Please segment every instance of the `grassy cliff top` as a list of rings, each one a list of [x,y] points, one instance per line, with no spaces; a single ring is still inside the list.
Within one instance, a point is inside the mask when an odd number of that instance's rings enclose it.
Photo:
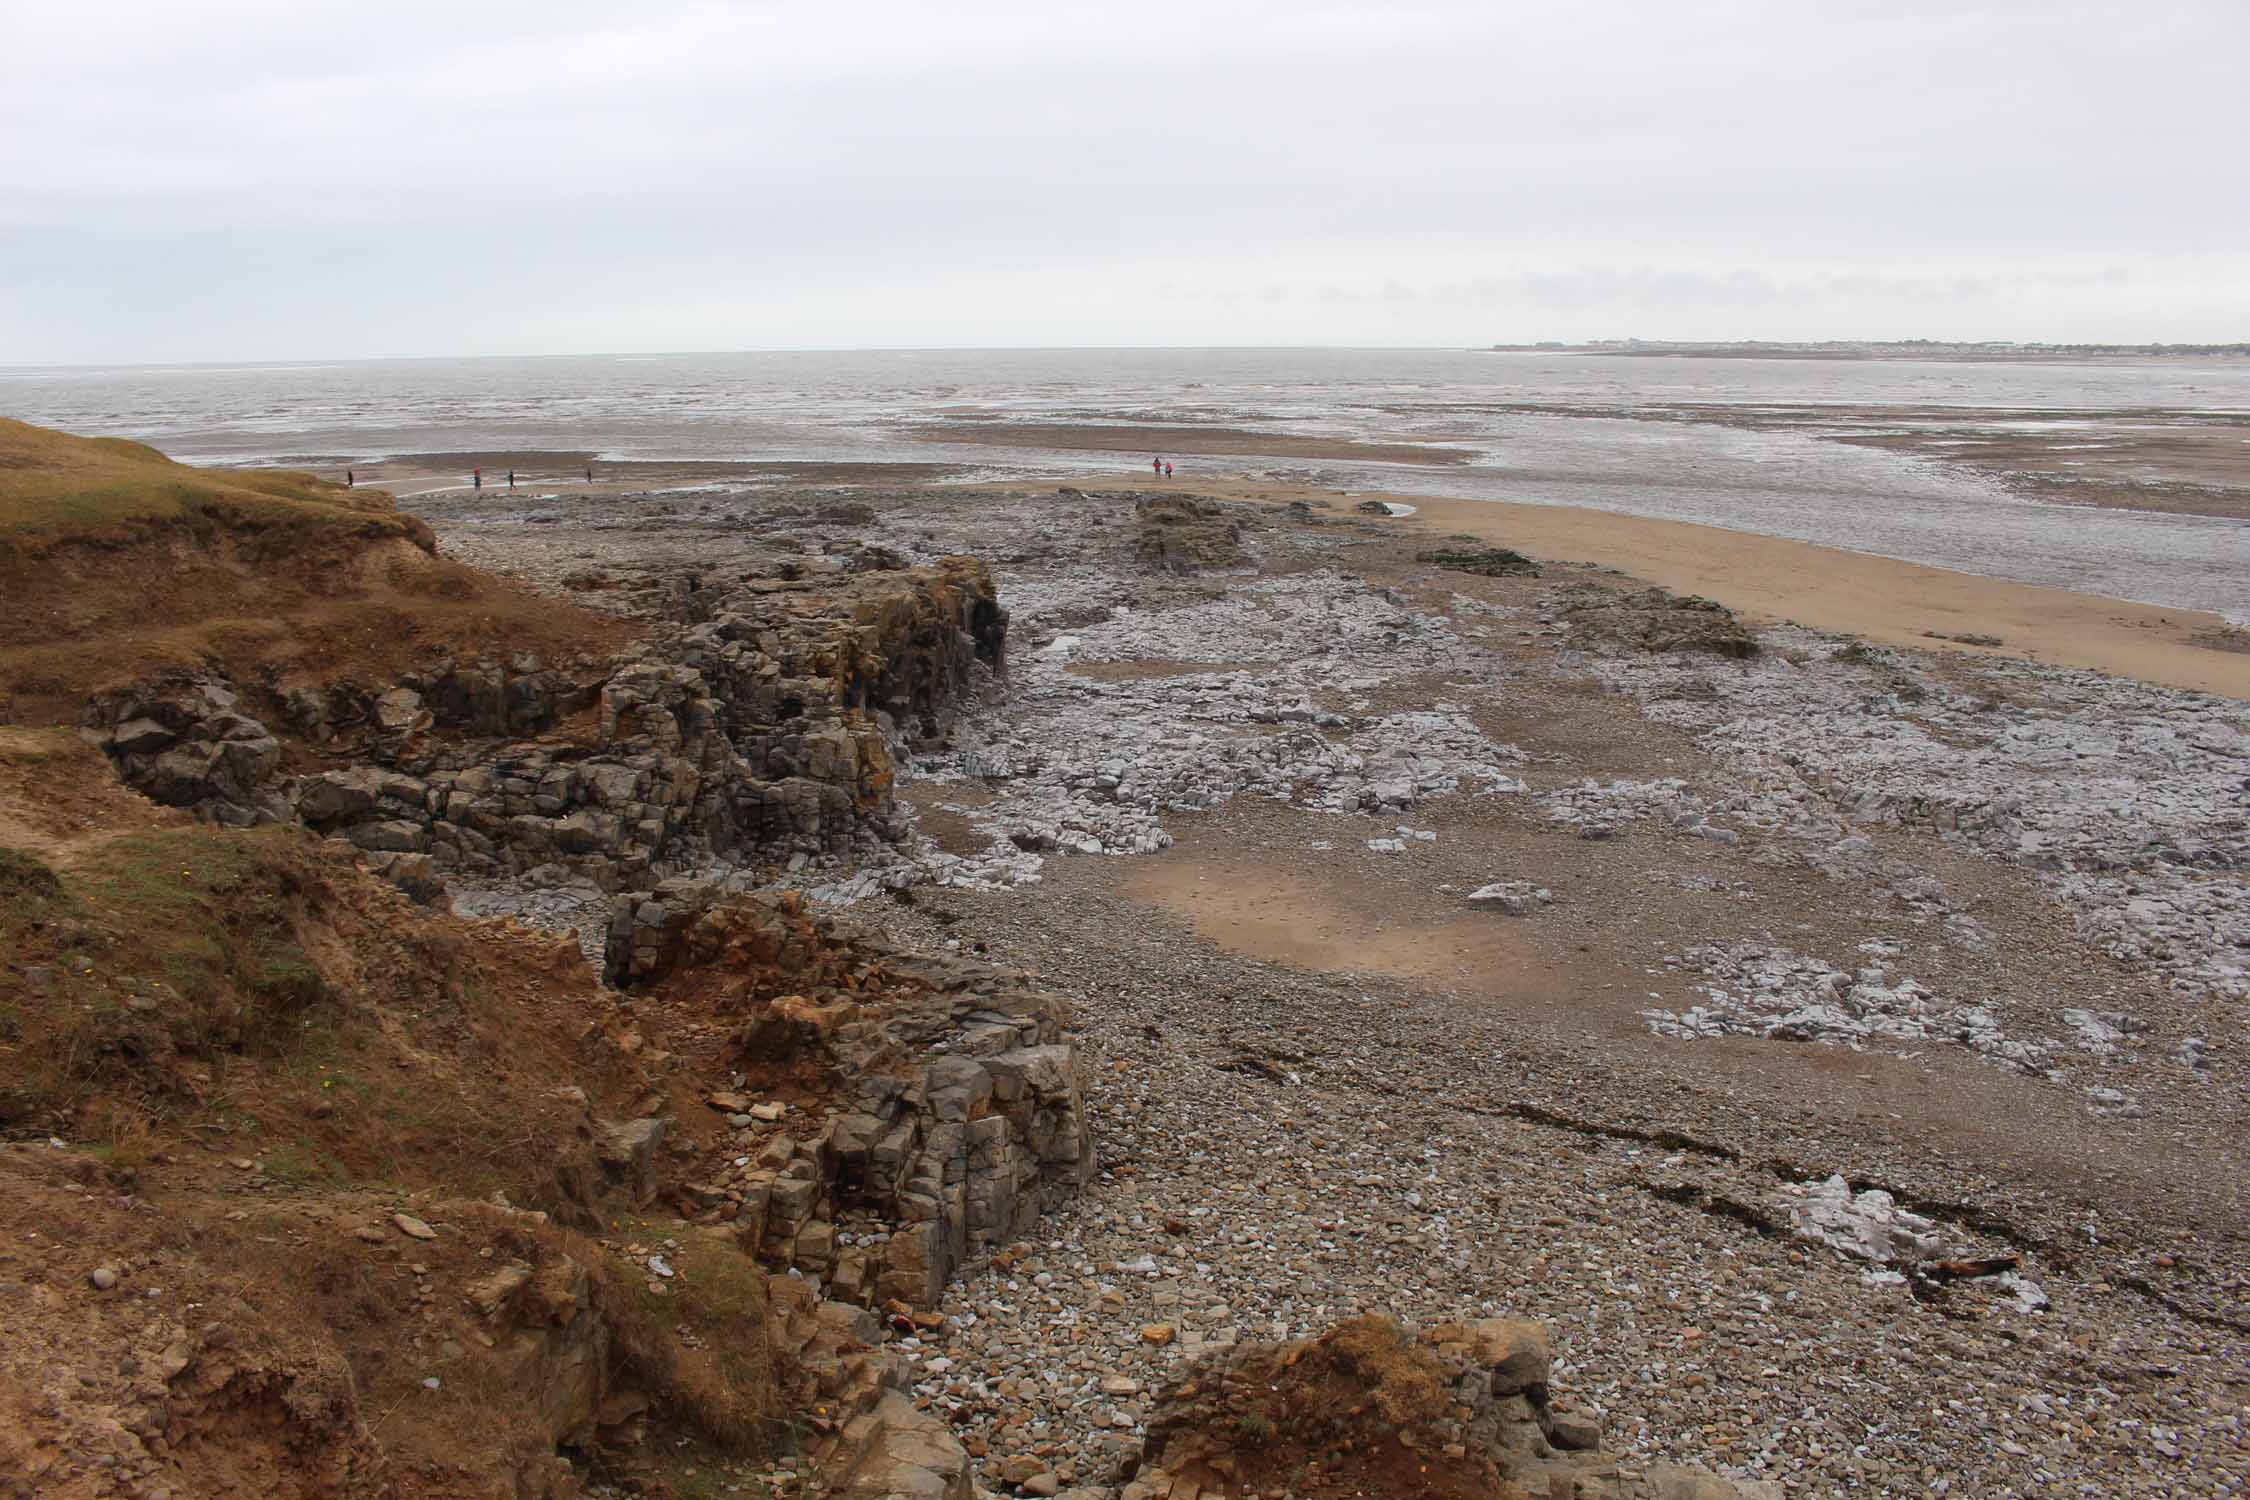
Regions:
[[[397,512],[384,492],[351,490],[306,474],[293,472],[206,470],[178,463],[146,445],[116,438],[84,438],[0,417],[0,536],[15,553],[34,555],[55,544],[80,539],[117,538],[138,528],[183,524],[231,523],[247,527],[340,525],[427,538],[418,522]]]
[[[169,671],[216,670],[243,684],[356,682],[379,689],[428,659],[533,653],[550,661],[612,653],[637,629],[442,557],[428,526],[379,489],[351,489],[298,472],[196,469],[136,442],[71,435],[0,418],[0,600],[0,724],[74,722],[90,694]]]

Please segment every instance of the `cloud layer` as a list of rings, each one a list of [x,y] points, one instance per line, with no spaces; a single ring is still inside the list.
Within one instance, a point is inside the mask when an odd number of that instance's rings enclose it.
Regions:
[[[1122,343],[1467,343],[1540,338],[1914,336],[2140,340],[2250,339],[2250,168],[2241,149],[2240,60],[2250,54],[2250,9],[2236,0],[1985,0],[1420,3],[859,4],[295,3],[20,7],[0,24],[0,363],[681,348]]]

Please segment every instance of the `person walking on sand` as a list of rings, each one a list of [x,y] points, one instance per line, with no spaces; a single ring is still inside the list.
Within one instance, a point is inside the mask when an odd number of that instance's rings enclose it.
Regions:
[[[473,483],[476,490],[481,491],[482,485],[482,473],[481,466],[476,466],[473,470]]]
[[[1159,457],[1152,457],[1152,472],[1157,476],[1161,476],[1164,469],[1164,461]]]
[[[593,480],[592,468],[589,463],[585,468],[585,481],[590,484]]]
[[[347,469],[346,482],[347,489],[355,487],[356,481],[354,471]]]
[[[1174,465],[1169,461],[1165,461],[1162,466],[1162,471],[1163,475],[1166,479],[1170,479],[1173,475],[1174,471]]]
[[[516,487],[516,472],[511,468],[508,472],[507,479],[508,487],[512,488]]]

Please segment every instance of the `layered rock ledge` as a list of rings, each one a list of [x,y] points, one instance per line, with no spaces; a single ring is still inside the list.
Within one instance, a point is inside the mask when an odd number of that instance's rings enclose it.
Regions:
[[[636,654],[612,663],[445,662],[379,690],[348,683],[257,689],[204,675],[167,678],[99,698],[86,709],[82,732],[111,755],[124,779],[154,799],[238,827],[294,818],[351,842],[412,890],[447,872],[492,877],[566,873],[611,890],[644,885],[700,859],[774,860],[838,850],[888,824],[896,747],[933,741],[956,706],[1004,663],[1007,619],[983,563],[954,557],[923,567],[745,579],[730,587],[686,584],[671,594],[670,619]],[[254,705],[294,740],[358,764],[289,777],[281,736],[250,711]]]
[[[1065,1034],[1066,1006],[1021,978],[967,959],[908,954],[855,924],[812,915],[797,894],[730,894],[714,882],[667,881],[646,897],[619,897],[608,936],[606,977],[621,989],[661,997],[724,1023],[720,1052],[735,1084],[704,1099],[732,1131],[727,1145],[689,1190],[698,1217],[732,1223],[737,1241],[770,1268],[820,1277],[829,1296],[858,1304],[932,1308],[961,1264],[1028,1233],[1040,1214],[1090,1180],[1097,1164],[1085,1114],[1085,1073]]]

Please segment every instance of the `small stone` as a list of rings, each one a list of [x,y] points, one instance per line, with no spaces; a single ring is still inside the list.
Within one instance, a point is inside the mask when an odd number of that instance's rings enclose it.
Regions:
[[[106,1291],[115,1287],[119,1279],[119,1273],[112,1267],[105,1265],[94,1268],[89,1274],[88,1278],[93,1287],[99,1290]]]
[[[416,1217],[402,1213],[393,1214],[392,1222],[401,1233],[418,1240],[434,1240],[437,1236],[436,1232],[430,1225]]]
[[[1551,900],[1551,892],[1528,881],[1510,880],[1486,885],[1470,893],[1465,899],[1470,904],[1496,910],[1511,916],[1526,916],[1534,914]]]
[[[1162,1346],[1170,1344],[1176,1336],[1176,1328],[1170,1324],[1149,1324],[1142,1327],[1140,1334],[1143,1341],[1153,1346]]]

